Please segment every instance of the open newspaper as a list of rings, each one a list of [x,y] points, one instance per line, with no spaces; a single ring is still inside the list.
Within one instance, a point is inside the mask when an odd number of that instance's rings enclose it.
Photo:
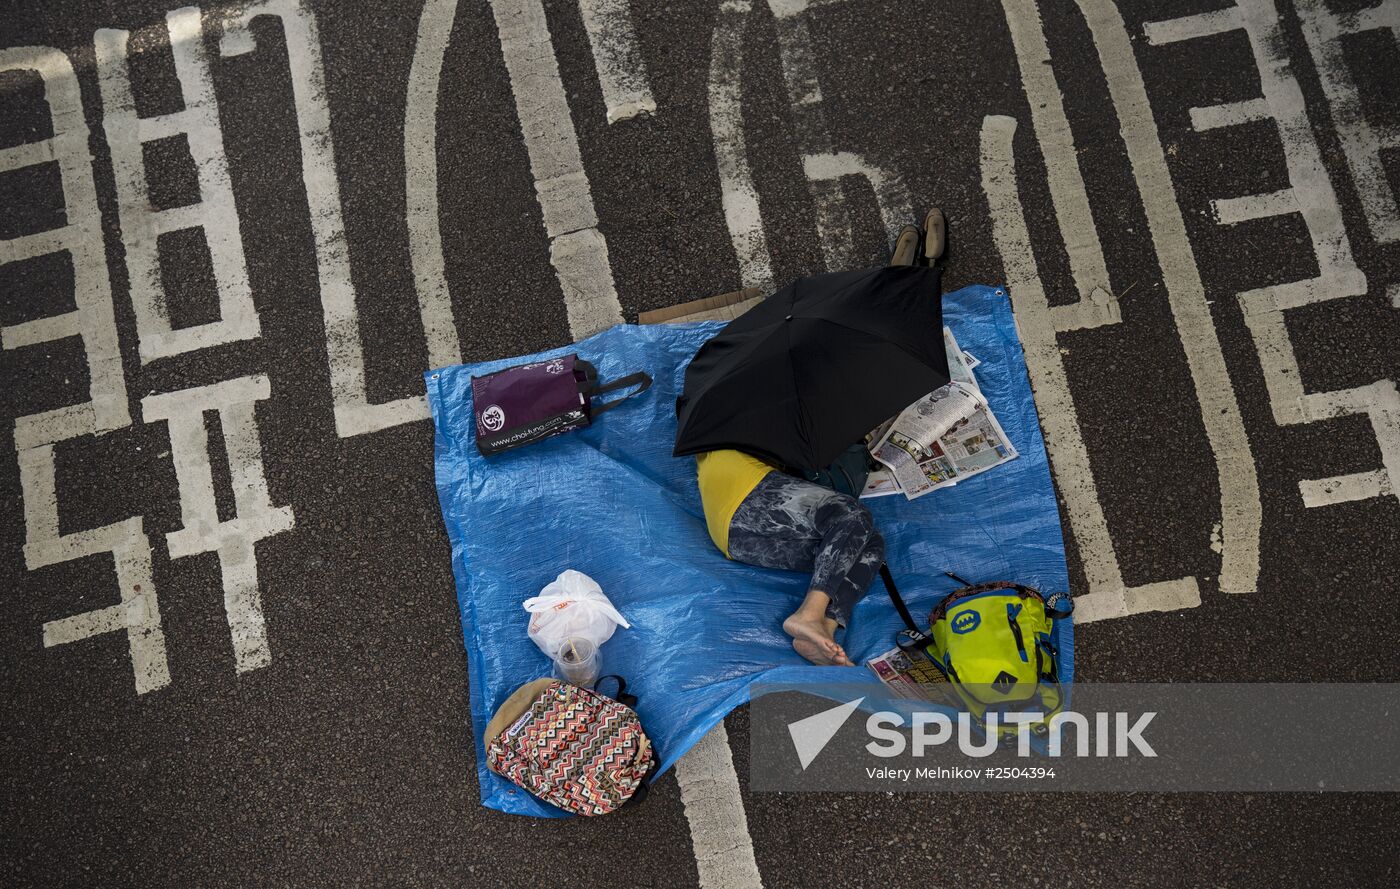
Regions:
[[[926,658],[916,653],[911,656],[897,647],[870,660],[867,664],[881,681],[896,695],[904,699],[935,702],[943,700],[942,691],[946,689],[948,680],[942,672]]]
[[[910,500],[980,473],[1017,457],[1016,451],[980,391],[973,370],[979,361],[962,351],[949,329],[943,329],[951,382],[909,406],[895,418],[873,431],[866,441],[871,453],[884,469],[872,473],[861,495],[865,497],[902,493]]]

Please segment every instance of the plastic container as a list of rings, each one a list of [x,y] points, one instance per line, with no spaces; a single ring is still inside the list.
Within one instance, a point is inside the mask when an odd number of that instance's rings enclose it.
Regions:
[[[554,676],[575,685],[591,688],[599,676],[599,660],[598,647],[588,638],[577,636],[570,636],[561,643],[554,659]]]

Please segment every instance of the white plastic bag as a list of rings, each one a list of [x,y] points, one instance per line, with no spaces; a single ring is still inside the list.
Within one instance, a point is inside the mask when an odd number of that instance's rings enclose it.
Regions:
[[[523,602],[524,609],[531,614],[528,631],[529,637],[548,657],[555,658],[561,645],[570,637],[581,637],[589,640],[599,647],[612,636],[617,625],[630,629],[630,624],[614,607],[595,581],[579,571],[567,569],[537,595]]]

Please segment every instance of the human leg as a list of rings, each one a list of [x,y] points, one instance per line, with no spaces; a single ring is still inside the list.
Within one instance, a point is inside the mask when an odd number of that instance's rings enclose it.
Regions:
[[[793,639],[794,648],[807,659],[820,664],[851,664],[844,651],[834,640],[835,629],[846,625],[853,605],[868,587],[884,558],[883,541],[874,527],[868,511],[853,498],[800,479],[774,472],[754,489],[735,513],[729,531],[729,555],[737,560],[764,567],[813,572],[805,601],[784,621],[784,629]]]

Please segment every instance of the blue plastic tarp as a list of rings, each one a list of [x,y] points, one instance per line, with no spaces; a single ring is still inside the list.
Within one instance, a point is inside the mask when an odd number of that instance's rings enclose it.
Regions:
[[[800,573],[759,569],[728,560],[712,545],[704,524],[693,459],[670,456],[676,427],[674,404],[690,356],[723,326],[720,322],[648,326],[620,325],[572,345],[524,357],[443,368],[425,375],[434,422],[437,487],[451,545],[459,608],[469,660],[470,699],[482,803],[509,813],[557,817],[563,814],[486,770],[481,733],[497,706],[519,685],[549,673],[550,662],[529,639],[523,603],[568,567],[592,576],[629,621],[602,649],[603,672],[623,674],[640,700],[637,709],[665,770],[730,711],[748,700],[752,682],[799,688],[876,680],[866,667],[814,667],[795,654],[780,624],[805,595],[808,578]],[[1021,456],[1006,464],[910,502],[898,495],[865,500],[886,540],[889,564],[913,613],[923,614],[955,585],[942,574],[948,570],[973,581],[1009,579],[1050,591],[1069,590],[1059,513],[1022,353],[1005,288],[972,286],[944,296],[944,317],[962,348],[982,361],[975,372],[984,394]],[[470,378],[518,363],[573,353],[595,364],[604,381],[641,369],[655,377],[651,390],[599,418],[590,428],[487,459],[475,450]],[[842,644],[857,663],[888,650],[902,625],[878,582],[856,608]],[[1064,619],[1056,623],[1061,682],[1069,684],[1073,673],[1072,625]]]

